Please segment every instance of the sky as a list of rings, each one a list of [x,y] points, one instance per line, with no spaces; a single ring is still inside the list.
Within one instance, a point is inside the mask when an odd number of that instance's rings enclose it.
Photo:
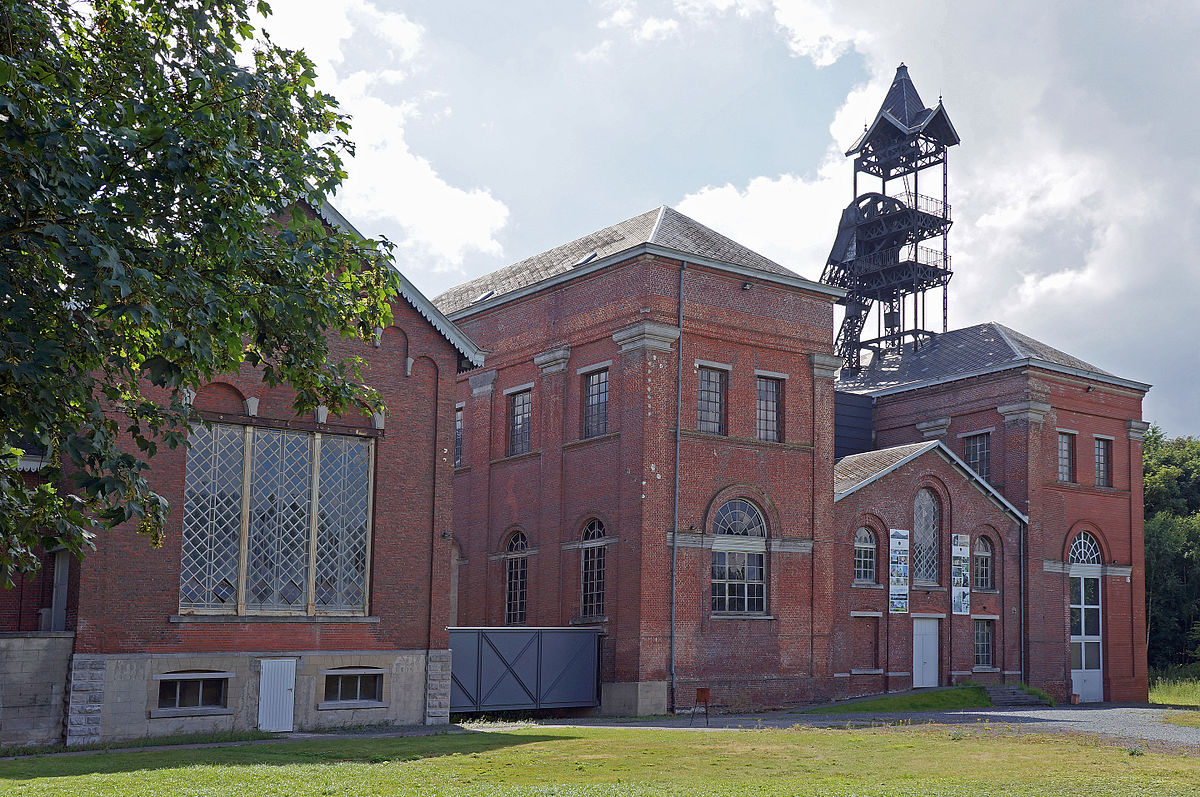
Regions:
[[[264,27],[278,44],[307,51],[317,64],[319,83],[352,117],[356,153],[334,204],[365,234],[394,241],[398,267],[430,298],[454,285],[665,203],[812,280],[820,277],[842,209],[852,198],[852,163],[842,154],[874,116],[902,60],[927,106],[941,98],[963,142],[950,151],[951,250],[950,327],[997,321],[1125,378],[1153,384],[1143,414],[1170,435],[1200,435],[1200,122],[1196,87],[1200,81],[1200,4],[1128,1],[982,3],[875,0],[318,0],[276,0]]]

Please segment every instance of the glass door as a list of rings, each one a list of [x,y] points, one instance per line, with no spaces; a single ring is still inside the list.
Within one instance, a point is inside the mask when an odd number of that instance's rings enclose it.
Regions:
[[[1072,576],[1070,580],[1070,633],[1072,691],[1079,696],[1080,702],[1097,702],[1103,700],[1102,661],[1101,602],[1100,577]]]

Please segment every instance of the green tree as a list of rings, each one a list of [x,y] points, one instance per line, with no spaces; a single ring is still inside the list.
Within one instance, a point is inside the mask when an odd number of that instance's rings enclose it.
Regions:
[[[397,287],[387,244],[324,228],[300,206],[318,207],[343,179],[349,125],[333,98],[315,89],[312,61],[254,34],[247,0],[0,0],[0,427],[0,585],[37,566],[36,548],[63,545],[80,555],[97,532],[131,520],[156,544],[161,538],[167,505],[144,478],[158,446],[185,445],[188,424],[195,421],[185,392],[248,362],[260,367],[266,383],[293,385],[299,412],[323,403],[335,411],[352,404],[378,408],[377,396],[361,384],[358,361],[331,359],[326,333],[365,338],[389,319],[389,302]],[[44,479],[30,479],[16,469],[23,441],[34,441],[54,452]]]

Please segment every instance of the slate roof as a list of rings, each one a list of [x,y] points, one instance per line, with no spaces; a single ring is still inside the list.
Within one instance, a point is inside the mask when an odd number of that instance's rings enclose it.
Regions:
[[[902,389],[1026,365],[1033,365],[1091,376],[1103,381],[1144,389],[1150,386],[1119,378],[1093,365],[995,322],[990,322],[935,335],[920,349],[913,351],[910,345],[874,354],[869,364],[856,370],[842,369],[836,385],[838,390],[855,393],[898,392]]]
[[[939,440],[932,440],[926,442],[902,445],[843,457],[835,462],[833,478],[834,497],[835,503],[868,484],[883,478],[903,465],[934,450],[963,475],[974,487],[1015,518],[1024,523],[1028,523],[1028,517],[1022,513],[998,491],[974,472],[964,461]]]
[[[883,475],[900,464],[938,445],[937,441],[903,445],[846,456],[837,461],[834,466],[833,487],[835,495],[841,495],[852,491],[857,487]]]
[[[847,156],[857,154],[869,142],[876,138],[876,131],[887,132],[888,127],[880,128],[881,123],[889,125],[903,135],[922,133],[942,141],[948,146],[958,144],[961,140],[953,126],[940,100],[936,107],[926,109],[908,73],[907,67],[901,62],[887,94],[873,122],[846,152]]]
[[[434,298],[433,302],[446,314],[453,314],[485,298],[492,299],[561,275],[581,265],[629,250],[644,244],[653,244],[685,254],[781,276],[798,278],[794,272],[664,205],[454,287]]]

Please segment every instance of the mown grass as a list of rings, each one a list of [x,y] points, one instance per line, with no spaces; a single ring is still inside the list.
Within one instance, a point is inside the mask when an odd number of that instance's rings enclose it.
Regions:
[[[939,711],[991,707],[992,704],[983,688],[974,686],[958,686],[958,687],[928,692],[917,692],[888,696],[870,700],[863,700],[802,710],[795,713],[816,714],[872,713],[878,712]]]
[[[1200,712],[1189,711],[1166,712],[1162,716],[1162,721],[1172,724],[1185,727],[1200,728]]]
[[[329,797],[384,795],[782,795],[1154,795],[1195,794],[1200,788],[1200,758],[1138,752],[1086,739],[1006,734],[980,729],[902,726],[891,728],[844,730],[797,728],[786,730],[718,731],[540,727],[411,738],[321,740],[224,748],[105,754],[0,762],[0,791],[5,794],[151,797],[155,795],[325,795]]]

